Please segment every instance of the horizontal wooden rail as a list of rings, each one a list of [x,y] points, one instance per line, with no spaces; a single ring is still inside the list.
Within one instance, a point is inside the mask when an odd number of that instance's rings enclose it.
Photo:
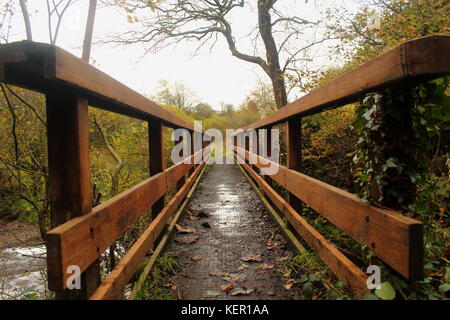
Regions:
[[[190,189],[205,165],[205,161],[198,166],[194,172],[182,187],[152,222],[121,260],[112,272],[106,278],[90,298],[91,300],[120,299],[122,295],[123,290],[134,274],[142,261],[151,249],[154,242],[172,216],[188,193]]]
[[[331,243],[328,241],[294,210],[291,205],[280,196],[263,178],[248,165],[244,164],[240,164],[251,176],[258,184],[278,209],[282,212],[289,222],[318,255],[336,275],[340,280],[344,281],[350,290],[360,299],[370,292],[367,287],[367,275],[352,262]]]
[[[383,88],[397,82],[418,79],[435,78],[440,75],[450,73],[450,35],[432,35],[408,41],[388,51],[350,71],[337,79],[326,84],[282,108],[273,114],[243,128],[245,130],[260,128],[281,123],[293,117],[310,115],[328,109],[336,108],[356,101],[363,95],[369,92]]]
[[[392,210],[383,209],[362,201],[357,196],[303,174],[270,161],[255,154],[251,154],[238,146],[237,153],[243,159],[257,159],[255,166],[263,169],[270,164],[277,172],[269,177],[285,188],[340,229],[357,241],[365,244],[381,259],[407,279],[421,279],[423,272],[423,227],[422,223]]]
[[[177,128],[185,128],[194,132],[194,127],[192,123],[185,121],[116,80],[87,63],[58,47],[47,44],[26,41],[0,45],[0,82],[10,83],[19,86],[46,93],[53,91],[75,91],[86,96],[89,105],[147,121],[150,117],[161,120],[165,126]]]
[[[66,271],[69,266],[75,265],[84,271],[147,210],[183,177],[193,166],[194,153],[189,159],[191,163],[182,162],[173,166],[162,172],[155,175],[133,187],[117,195],[96,207],[88,214],[73,219],[49,231],[46,238],[47,247],[48,275],[49,289],[53,291],[61,290],[67,287],[66,281],[70,275]],[[202,149],[196,153],[203,153]]]

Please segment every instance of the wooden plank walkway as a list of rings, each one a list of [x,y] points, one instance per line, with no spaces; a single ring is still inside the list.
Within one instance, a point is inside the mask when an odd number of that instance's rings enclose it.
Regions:
[[[279,269],[282,263],[278,259],[292,256],[296,254],[288,245],[270,215],[241,172],[235,165],[216,165],[211,166],[205,174],[189,205],[179,221],[179,225],[185,229],[196,229],[191,233],[176,233],[174,241],[167,248],[183,266],[182,270],[169,280],[177,287],[173,292],[174,299],[300,299],[300,293],[294,289],[288,290],[284,289],[284,279]],[[234,288],[224,292],[220,286],[234,285]],[[257,261],[242,261],[253,256]]]

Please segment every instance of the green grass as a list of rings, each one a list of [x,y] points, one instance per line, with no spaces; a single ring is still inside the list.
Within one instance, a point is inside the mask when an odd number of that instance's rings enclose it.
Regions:
[[[178,262],[171,252],[167,252],[160,256],[157,260],[150,274],[147,278],[144,284],[140,290],[136,295],[135,300],[168,300],[172,299],[172,291],[169,289],[164,287],[164,282],[168,276],[176,274],[180,270],[182,266],[180,262]]]

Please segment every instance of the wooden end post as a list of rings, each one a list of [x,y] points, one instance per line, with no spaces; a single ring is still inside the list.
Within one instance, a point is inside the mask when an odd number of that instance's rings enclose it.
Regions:
[[[88,103],[85,97],[71,93],[54,90],[46,96],[47,120],[48,154],[50,189],[51,223],[52,229],[76,217],[89,213],[92,209],[93,195],[90,178],[89,149]],[[58,289],[63,287],[63,274],[68,270],[62,270],[57,259],[61,249],[55,238],[46,237],[48,272],[48,281],[49,289],[55,292],[55,299],[88,299],[100,284],[100,277],[98,260],[91,265],[81,276],[81,289],[65,290]]]

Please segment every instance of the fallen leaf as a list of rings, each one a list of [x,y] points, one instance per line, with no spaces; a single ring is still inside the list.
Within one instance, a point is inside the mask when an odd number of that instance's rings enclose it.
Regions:
[[[293,279],[289,279],[284,285],[284,286],[286,290],[290,290],[294,283],[294,280]]]
[[[247,295],[251,294],[256,290],[252,289],[246,289],[238,288],[238,289],[231,291],[230,294],[231,296],[242,295]]]
[[[278,262],[283,262],[288,260],[291,258],[288,256],[283,257],[275,258],[274,260]]]
[[[192,259],[190,260],[197,261],[202,260],[202,257],[200,256],[194,256],[190,258]]]
[[[189,218],[191,221],[195,221],[198,220],[198,217],[190,215],[189,214]]]
[[[241,264],[240,268],[239,266],[237,270],[238,272],[243,270],[249,267],[248,265],[242,264]]]
[[[211,276],[215,276],[220,277],[224,276],[224,273],[222,272],[210,272],[209,275]]]
[[[173,285],[169,288],[173,291],[176,291],[177,290],[177,286],[175,285]]]
[[[169,288],[175,285],[173,284],[175,283],[165,283],[167,284],[163,284],[163,286]]]
[[[175,224],[175,226],[177,230],[177,232],[182,233],[193,233],[197,231],[196,229],[185,229],[179,225],[177,224]]]
[[[199,237],[183,237],[179,238],[176,238],[175,241],[178,242],[185,244],[191,244],[199,240]]]
[[[256,268],[256,269],[261,270],[266,270],[274,268],[274,265],[272,264],[260,264],[262,265],[258,265]]]
[[[249,262],[261,262],[263,260],[260,255],[248,255],[250,256],[242,257],[241,259],[242,261]]]
[[[272,241],[268,241],[266,244],[267,247],[272,247],[276,245],[276,243]]]
[[[211,290],[207,290],[206,292],[206,296],[211,297],[215,297],[220,295],[220,292]]]
[[[290,270],[287,271],[287,272],[282,275],[287,278],[290,277],[292,271]]]
[[[267,294],[271,296],[275,296],[278,294],[274,291],[267,291]]]
[[[224,285],[220,286],[220,287],[222,291],[226,292],[234,288],[234,285],[230,284],[228,285]]]
[[[247,278],[245,275],[233,274],[233,273],[228,276],[222,278],[223,280],[231,283],[232,282],[245,282]]]

